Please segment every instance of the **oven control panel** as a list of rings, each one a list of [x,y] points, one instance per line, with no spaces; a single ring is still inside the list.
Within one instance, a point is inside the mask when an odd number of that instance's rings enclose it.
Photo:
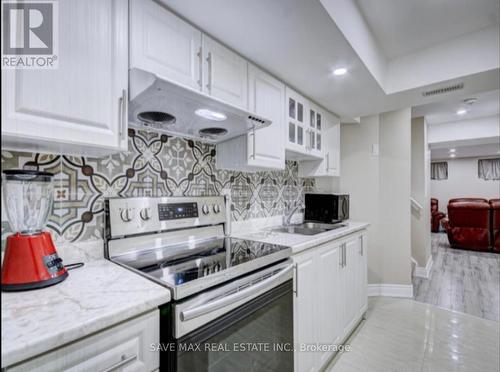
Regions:
[[[195,202],[191,203],[186,203],[164,204],[158,204],[158,212],[160,221],[170,220],[184,218],[198,218],[198,204]]]
[[[162,231],[185,228],[226,223],[226,205],[224,196],[214,196],[212,197],[167,197],[155,198],[151,197],[127,198],[110,198],[105,200],[106,218],[106,236],[109,238]]]

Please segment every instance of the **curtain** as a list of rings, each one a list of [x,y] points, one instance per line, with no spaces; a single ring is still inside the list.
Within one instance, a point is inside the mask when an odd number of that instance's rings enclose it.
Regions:
[[[478,177],[485,180],[500,180],[500,158],[493,159],[478,159]]]
[[[434,180],[444,180],[448,179],[448,163],[446,162],[433,162],[435,163],[431,163],[431,179]]]

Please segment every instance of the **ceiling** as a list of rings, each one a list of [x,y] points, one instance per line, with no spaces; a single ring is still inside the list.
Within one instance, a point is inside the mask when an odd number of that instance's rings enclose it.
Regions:
[[[462,94],[473,94],[498,88],[500,80],[500,70],[498,61],[483,68],[435,77],[424,82],[413,79],[412,69],[405,68],[410,79],[397,93],[389,94],[380,83],[383,79],[376,75],[365,58],[361,58],[360,50],[353,47],[354,43],[339,27],[330,14],[318,0],[213,0],[209,1],[189,0],[160,0],[169,8],[242,55],[273,74],[309,98],[341,117],[343,122],[348,122],[357,117],[435,102],[444,99],[440,96],[422,97],[422,91],[453,83],[464,82],[466,87],[458,93],[449,93],[446,97],[457,97]],[[340,66],[347,67],[348,73],[343,76],[333,76],[332,70]],[[335,2],[343,2],[355,5],[351,0],[331,0]],[[451,6],[449,0],[434,0],[434,2],[444,2]],[[471,21],[465,31],[477,24]],[[334,11],[341,5],[334,4]],[[482,17],[477,23],[485,22]],[[495,45],[491,50],[495,53]],[[482,2],[487,0],[473,0]]]
[[[500,6],[498,0],[418,0],[414,1],[390,0],[355,0],[357,5],[387,59],[391,59],[442,43],[448,40],[498,24],[500,17]]]
[[[500,90],[493,90],[495,91],[486,92],[473,95],[462,95],[458,97],[441,102],[436,102],[424,105],[413,107],[412,112],[412,117],[420,117],[425,116],[427,124],[436,124],[463,121],[484,117],[498,115],[500,114]],[[464,103],[464,100],[471,97],[478,98],[477,102],[471,105]],[[457,115],[458,109],[467,109],[466,115]]]

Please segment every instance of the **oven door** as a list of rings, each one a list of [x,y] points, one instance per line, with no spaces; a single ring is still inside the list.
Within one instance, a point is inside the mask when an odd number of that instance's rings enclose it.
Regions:
[[[172,316],[175,322],[169,342],[172,346],[167,353],[163,352],[161,371],[165,362],[167,366],[164,370],[180,372],[239,371],[293,371],[293,290],[292,273],[293,265],[288,261],[276,267],[272,267],[208,292],[182,303],[174,304],[172,308]]]

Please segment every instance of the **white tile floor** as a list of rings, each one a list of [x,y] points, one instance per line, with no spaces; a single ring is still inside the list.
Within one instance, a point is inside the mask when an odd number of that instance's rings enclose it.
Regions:
[[[351,350],[335,358],[326,370],[330,372],[347,372],[356,371],[365,372],[378,371],[383,372],[398,371],[411,372],[415,371],[436,372],[446,371],[483,372],[491,372],[500,371],[499,349],[500,337],[499,327],[500,323],[406,299],[374,297],[370,298],[367,318],[354,333],[348,342],[351,346]]]

